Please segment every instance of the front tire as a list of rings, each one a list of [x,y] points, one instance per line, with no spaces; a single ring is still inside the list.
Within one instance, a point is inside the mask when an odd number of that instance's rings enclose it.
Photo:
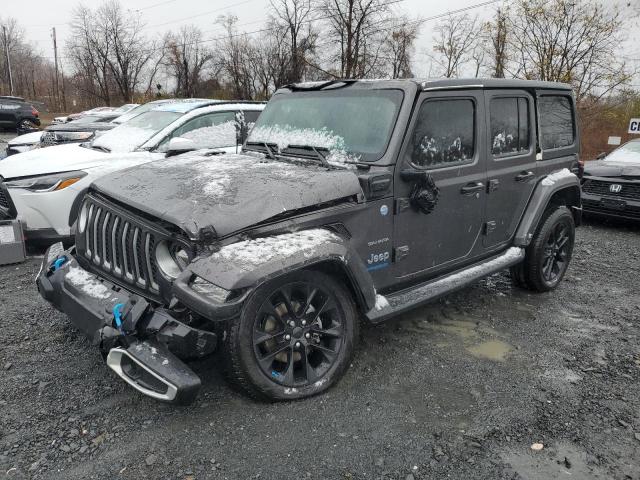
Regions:
[[[312,271],[300,271],[277,278],[259,287],[246,303],[239,318],[231,322],[223,341],[223,353],[228,363],[227,371],[231,381],[254,398],[268,400],[290,400],[308,397],[325,391],[341,377],[350,364],[358,336],[357,314],[351,295],[342,283],[323,273]]]
[[[527,250],[524,261],[511,269],[512,277],[519,286],[540,292],[550,291],[557,287],[566,273],[573,252],[575,237],[575,224],[572,214],[566,206],[560,206],[546,211]]]

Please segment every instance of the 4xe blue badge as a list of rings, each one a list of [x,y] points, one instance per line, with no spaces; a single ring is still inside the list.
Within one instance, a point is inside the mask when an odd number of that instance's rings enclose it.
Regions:
[[[389,210],[387,205],[385,204],[380,207],[380,213],[382,216],[386,216],[388,214]]]

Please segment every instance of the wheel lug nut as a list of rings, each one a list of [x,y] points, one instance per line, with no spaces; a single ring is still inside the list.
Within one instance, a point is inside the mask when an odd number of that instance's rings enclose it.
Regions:
[[[295,345],[296,348],[298,348],[302,345],[301,344],[300,342],[296,342]]]
[[[306,325],[306,320],[302,320],[301,323],[303,326]]]
[[[291,339],[291,335],[287,334],[285,336],[285,340],[289,341]]]
[[[311,337],[310,333],[307,332],[305,335],[305,338],[309,339]]]
[[[295,323],[292,319],[289,323],[289,324],[291,327],[295,327]]]

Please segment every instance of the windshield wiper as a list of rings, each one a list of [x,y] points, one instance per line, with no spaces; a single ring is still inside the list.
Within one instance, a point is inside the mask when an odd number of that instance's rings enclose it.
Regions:
[[[275,159],[276,155],[272,149],[272,147],[266,142],[248,142],[247,141],[246,146],[262,146],[266,149],[267,153],[266,154],[266,158],[271,159]],[[248,149],[246,150],[253,151],[259,151],[262,153],[264,153],[259,150]]]
[[[293,150],[297,149],[302,150],[310,150],[314,152],[317,159],[321,164],[323,166],[330,169],[337,168],[328,162],[326,153],[329,153],[329,149],[325,147],[318,147],[311,145],[290,145],[287,149],[283,150],[283,152],[290,149]],[[290,153],[295,154],[294,151]]]

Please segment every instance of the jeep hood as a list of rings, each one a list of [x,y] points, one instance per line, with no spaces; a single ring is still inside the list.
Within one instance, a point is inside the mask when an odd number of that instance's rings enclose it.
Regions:
[[[638,155],[638,162],[614,161],[608,161],[610,160],[588,162],[585,166],[584,174],[588,176],[603,177],[640,177],[640,155]]]
[[[205,155],[201,152],[172,157],[114,173],[100,178],[93,183],[92,189],[120,202],[178,226],[193,239],[197,239],[203,229],[212,228],[220,238],[289,211],[309,208],[319,204],[346,199],[362,193],[357,176],[350,170],[329,170],[313,164],[300,165],[283,161],[267,160],[260,155],[235,154]]]
[[[22,153],[10,156],[0,162],[0,175],[5,179],[54,173],[91,168],[102,164],[109,157],[109,153],[82,147],[78,144],[74,143],[44,148],[38,148]]]

